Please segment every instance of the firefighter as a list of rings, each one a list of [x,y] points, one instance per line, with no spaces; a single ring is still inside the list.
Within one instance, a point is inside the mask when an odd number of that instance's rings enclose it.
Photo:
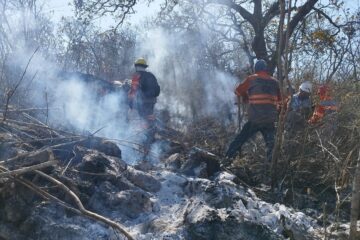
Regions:
[[[242,145],[255,134],[260,131],[265,141],[267,150],[266,155],[267,160],[271,161],[275,137],[275,121],[277,121],[278,116],[277,105],[281,98],[279,84],[277,80],[269,75],[266,62],[260,58],[255,65],[255,74],[248,76],[243,83],[240,84],[235,90],[235,94],[244,98],[247,99],[249,105],[247,110],[248,112],[248,122],[243,127],[240,132],[231,143],[226,153],[226,161],[222,164],[225,166],[231,163],[230,159],[234,158],[241,149]]]
[[[305,128],[307,120],[310,118],[312,110],[311,93],[312,89],[312,85],[310,82],[306,81],[299,86],[299,91],[291,97],[291,99],[288,104],[288,111],[285,128],[287,132],[297,132]]]
[[[329,86],[325,85],[321,85],[318,89],[317,93],[319,97],[319,102],[315,107],[315,108],[314,112],[312,116],[308,121],[309,124],[313,125],[317,124],[321,125],[324,130],[324,132],[326,132],[331,136],[332,136],[336,129],[337,125],[336,121],[337,119],[337,113],[338,109],[336,101],[332,98],[331,94],[331,90]]]
[[[309,119],[309,123],[312,124],[318,123],[322,121],[324,117],[336,113],[338,109],[335,101],[332,97],[330,93],[331,92],[329,87],[325,85],[321,85],[318,89],[317,93],[319,97],[319,102],[316,106],[313,114],[311,118]]]
[[[300,84],[298,92],[292,96],[288,105],[288,112],[286,118],[285,126],[284,143],[284,152],[288,162],[295,158],[298,154],[305,142],[308,131],[307,130],[308,125],[307,122],[311,115],[312,111],[312,103],[311,99],[312,85],[308,80]]]
[[[130,89],[128,93],[128,101],[130,109],[131,110],[135,109],[145,124],[143,127],[146,131],[145,130],[146,139],[144,144],[146,148],[147,146],[153,142],[155,131],[155,122],[154,107],[157,101],[157,97],[159,96],[160,92],[160,87],[155,76],[150,72],[145,69],[149,66],[144,58],[138,58],[134,63],[135,68],[135,72],[132,77]]]

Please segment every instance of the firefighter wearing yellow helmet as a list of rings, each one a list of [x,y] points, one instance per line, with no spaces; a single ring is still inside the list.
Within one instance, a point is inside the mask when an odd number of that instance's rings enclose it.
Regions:
[[[146,142],[144,145],[149,147],[153,140],[155,132],[155,124],[154,107],[158,97],[160,93],[160,87],[156,78],[152,73],[146,70],[148,66],[147,61],[143,58],[138,58],[134,63],[135,68],[135,72],[132,77],[131,83],[131,87],[128,94],[128,98],[129,106],[131,110],[136,110],[141,118],[144,120],[145,124],[144,128],[148,130],[146,132],[147,138]]]
[[[134,63],[135,67],[139,66],[142,67],[140,66],[147,68],[148,66],[148,65],[145,59],[143,58],[138,58]]]

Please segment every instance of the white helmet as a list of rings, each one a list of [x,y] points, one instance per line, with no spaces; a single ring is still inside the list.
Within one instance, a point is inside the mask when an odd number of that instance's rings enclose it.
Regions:
[[[300,86],[299,89],[305,92],[310,93],[311,93],[312,88],[312,84],[310,82],[306,81],[307,82],[303,82]]]

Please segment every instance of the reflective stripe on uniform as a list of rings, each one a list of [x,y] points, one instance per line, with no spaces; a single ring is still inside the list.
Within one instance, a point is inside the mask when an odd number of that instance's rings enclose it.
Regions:
[[[277,101],[278,97],[270,94],[255,94],[250,96],[249,95],[249,100],[267,99]]]
[[[271,104],[276,105],[278,97],[270,94],[254,94],[249,97],[249,103],[252,104]]]
[[[256,100],[249,100],[249,104],[268,104],[277,105],[277,101],[269,99],[258,99]]]
[[[323,107],[326,110],[337,111],[338,109],[336,105],[336,102],[333,100],[322,100],[324,101],[320,101],[319,105]]]

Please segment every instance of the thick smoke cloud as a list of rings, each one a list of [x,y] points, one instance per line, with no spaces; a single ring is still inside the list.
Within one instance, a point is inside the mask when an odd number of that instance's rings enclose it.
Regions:
[[[145,57],[149,61],[150,69],[158,78],[162,91],[158,99],[157,110],[169,110],[174,123],[189,123],[196,118],[211,116],[226,124],[233,123],[234,109],[233,87],[237,80],[228,74],[217,70],[206,58],[204,43],[209,40],[209,35],[205,30],[200,32],[175,32],[161,28],[153,28],[142,32],[138,42],[136,55]],[[142,142],[144,135],[138,115],[132,116],[132,121],[128,122],[127,92],[118,91],[99,97],[93,86],[74,76],[59,77],[60,67],[50,56],[54,56],[46,46],[40,46],[40,50],[35,55],[28,68],[23,81],[13,100],[24,105],[47,109],[46,113],[42,112],[37,116],[53,127],[64,127],[86,135],[96,132],[95,135],[117,140],[123,151],[124,159],[133,163],[141,158],[141,154],[123,145]],[[25,38],[16,42],[16,46],[6,61],[8,68],[7,75],[8,79],[14,79],[9,85],[10,89],[17,81],[38,44],[29,45]],[[27,23],[29,31],[38,32],[38,22],[31,17]],[[14,27],[14,31],[9,36],[14,39],[21,34],[21,27]],[[152,149],[156,154],[160,153],[163,147],[160,143],[155,143]],[[10,24],[19,22],[15,17]],[[119,76],[120,80],[131,76]]]
[[[208,116],[218,117],[223,123],[225,120],[222,113],[225,111],[232,115],[234,110],[232,106],[234,101],[233,92],[233,88],[237,80],[233,77],[226,73],[218,70],[212,66],[203,59],[205,47],[202,43],[207,41],[207,32],[203,32],[194,34],[188,33],[175,33],[171,31],[160,28],[156,28],[146,32],[141,39],[137,55],[147,57],[150,66],[149,70],[156,74],[162,88],[162,94],[159,100],[159,108],[169,109],[173,116],[179,116],[190,118]]]

